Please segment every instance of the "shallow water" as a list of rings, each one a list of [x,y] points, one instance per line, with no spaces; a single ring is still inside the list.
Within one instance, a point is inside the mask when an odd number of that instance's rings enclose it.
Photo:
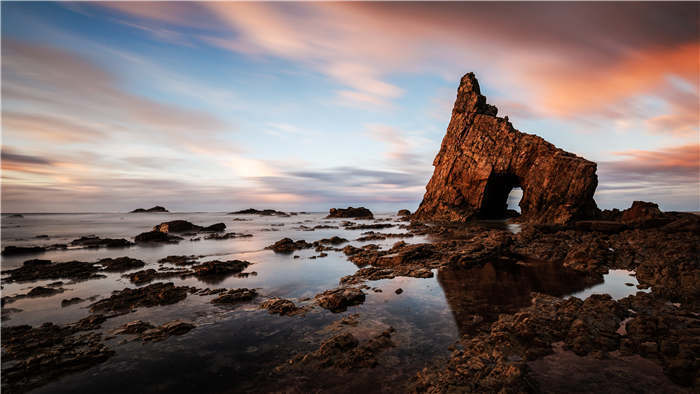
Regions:
[[[157,268],[159,259],[169,255],[203,255],[199,261],[233,259],[247,260],[253,263],[244,272],[251,275],[204,282],[196,278],[163,280],[200,288],[256,288],[261,295],[254,302],[234,307],[219,307],[209,303],[213,296],[190,295],[182,302],[168,306],[139,309],[135,312],[107,320],[102,327],[105,332],[138,318],[158,325],[176,318],[192,322],[198,327],[185,335],[172,337],[162,342],[143,345],[137,342],[121,344],[122,338],[111,339],[107,344],[117,352],[114,357],[88,370],[67,376],[35,390],[39,392],[79,392],[234,391],[281,389],[273,383],[261,387],[271,370],[300,352],[313,351],[323,341],[338,332],[329,328],[347,314],[359,314],[360,324],[346,328],[362,341],[391,327],[397,329],[392,339],[396,346],[380,354],[380,367],[362,373],[362,377],[338,390],[329,376],[326,388],[321,378],[314,388],[348,392],[363,390],[376,391],[394,381],[404,381],[431,360],[449,355],[448,347],[468,331],[475,314],[486,320],[495,320],[499,313],[509,313],[529,304],[531,291],[560,296],[584,297],[594,292],[609,291],[617,298],[637,290],[623,284],[634,280],[613,271],[603,278],[587,276],[550,263],[522,262],[515,266],[486,265],[469,269],[441,268],[430,279],[400,278],[366,282],[368,286],[382,291],[366,290],[367,296],[365,303],[336,314],[317,307],[303,316],[288,317],[272,315],[258,308],[260,302],[270,296],[288,298],[300,305],[310,305],[315,294],[337,287],[340,277],[354,273],[358,269],[342,253],[329,251],[326,258],[308,259],[319,253],[309,249],[290,254],[277,254],[264,248],[284,237],[311,242],[336,235],[347,239],[355,246],[373,242],[386,249],[401,238],[364,242],[355,241],[365,230],[346,230],[340,226],[341,220],[326,220],[323,213],[311,213],[288,217],[273,217],[216,213],[161,213],[155,214],[28,214],[21,218],[2,217],[2,245],[47,245],[67,242],[85,235],[129,239],[161,222],[183,218],[201,226],[224,222],[229,232],[254,234],[249,238],[190,241],[186,238],[178,244],[110,249],[80,249],[58,250],[35,255],[2,258],[2,270],[13,269],[32,257],[58,261],[96,261],[101,258],[127,256],[143,260],[149,268]],[[108,273],[106,278],[74,283],[64,281],[65,292],[51,297],[21,299],[6,305],[23,311],[10,314],[4,325],[53,323],[66,324],[89,315],[89,301],[61,308],[61,300],[74,297],[102,299],[109,296],[112,291],[135,286],[119,274]],[[12,296],[52,281],[27,283],[4,283],[2,296]],[[395,215],[375,215],[397,226],[378,232],[405,233]],[[338,225],[338,229],[299,230],[300,225],[312,227],[319,224]],[[409,243],[427,242],[425,236],[402,239]],[[48,234],[48,239],[34,237]]]

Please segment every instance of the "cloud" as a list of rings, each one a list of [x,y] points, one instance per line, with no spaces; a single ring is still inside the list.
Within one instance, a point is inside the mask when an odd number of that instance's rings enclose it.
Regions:
[[[11,148],[4,146],[2,148],[1,159],[3,164],[7,164],[11,163],[16,164],[51,165],[51,161],[39,156],[35,156],[17,153]]]
[[[662,202],[666,209],[685,209],[700,210],[700,144],[689,144],[654,151],[634,150],[615,153],[623,159],[598,163],[600,186],[596,194],[596,199],[603,207],[626,207],[634,199],[638,199],[643,196],[646,200]]]
[[[688,128],[696,118],[687,112],[676,113],[674,105],[669,105],[670,113],[652,114],[648,110],[629,113],[628,101],[642,94],[657,95],[669,87],[666,77],[670,75],[685,79],[697,91],[698,70],[697,3],[620,3],[525,3],[521,4],[469,3],[233,3],[190,4],[191,12],[208,13],[228,26],[229,31],[203,34],[206,42],[224,49],[247,54],[274,56],[298,62],[327,76],[343,87],[337,90],[339,104],[351,103],[369,108],[391,109],[391,102],[402,95],[404,89],[389,80],[402,73],[435,73],[456,81],[461,73],[475,70],[487,84],[520,96],[510,101],[529,105],[506,105],[520,114],[567,117],[605,116],[647,118],[652,130],[687,135],[698,128]],[[106,5],[134,16],[180,25],[187,12],[185,5],[150,4],[146,5]]]

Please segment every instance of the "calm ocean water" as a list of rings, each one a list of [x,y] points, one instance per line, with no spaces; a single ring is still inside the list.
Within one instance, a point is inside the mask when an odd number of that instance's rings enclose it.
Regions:
[[[381,384],[392,379],[401,381],[412,375],[429,361],[449,354],[448,348],[463,333],[462,320],[476,314],[496,319],[497,315],[528,304],[531,290],[559,296],[586,296],[594,292],[608,292],[619,298],[635,292],[636,279],[627,272],[611,271],[604,283],[591,287],[580,275],[549,264],[523,264],[507,268],[490,265],[468,269],[436,269],[433,279],[401,278],[366,282],[370,287],[379,288],[381,292],[368,291],[365,303],[338,314],[316,307],[304,316],[289,317],[272,315],[258,307],[260,300],[234,308],[221,308],[208,303],[212,297],[190,296],[180,303],[163,307],[141,308],[135,312],[108,320],[103,326],[103,333],[138,318],[158,325],[176,318],[192,322],[198,327],[187,334],[151,344],[107,342],[118,353],[106,362],[39,388],[35,392],[74,392],[237,391],[254,390],[267,373],[299,352],[309,352],[330,336],[328,326],[349,314],[360,314],[360,324],[347,328],[360,339],[369,338],[391,326],[397,330],[392,338],[396,346],[382,354],[382,366],[365,379]],[[290,255],[278,254],[264,248],[284,237],[311,242],[334,236],[346,237],[354,247],[373,242],[387,248],[400,239],[360,242],[355,240],[366,230],[345,230],[338,219],[324,219],[325,213],[310,213],[287,217],[209,213],[95,214],[26,214],[22,217],[2,216],[2,245],[46,245],[65,243],[85,235],[129,239],[161,222],[183,219],[202,226],[223,222],[229,232],[254,234],[249,238],[190,241],[188,236],[177,244],[110,249],[80,249],[56,250],[29,256],[3,257],[2,271],[18,267],[30,257],[58,261],[96,261],[102,258],[127,256],[143,260],[149,268],[157,268],[159,259],[169,255],[198,255],[201,261],[235,259],[253,262],[244,272],[251,274],[246,277],[233,276],[216,282],[203,282],[196,278],[164,280],[177,284],[207,288],[256,288],[262,299],[273,296],[287,298],[303,306],[319,292],[337,287],[340,277],[352,274],[358,269],[343,253],[330,251],[326,258],[308,259],[318,253],[309,248]],[[116,272],[102,279],[64,284],[65,292],[51,297],[19,299],[7,306],[22,310],[11,314],[3,325],[54,323],[65,324],[89,316],[88,302],[61,307],[61,300],[74,297],[101,299],[109,296],[112,291],[135,286]],[[3,283],[2,296],[11,296],[51,281],[28,283]],[[340,227],[305,232],[300,226],[312,227],[320,224]],[[390,214],[374,215],[398,226],[398,218]],[[427,242],[427,237],[404,238],[407,243]],[[395,227],[376,231],[396,233],[405,231]],[[394,293],[397,288],[403,288],[403,294]]]

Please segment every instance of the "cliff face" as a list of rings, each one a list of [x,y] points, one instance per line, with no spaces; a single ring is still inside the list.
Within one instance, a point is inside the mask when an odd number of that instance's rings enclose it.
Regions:
[[[596,163],[557,148],[540,137],[520,132],[514,128],[507,118],[497,117],[497,108],[486,103],[486,98],[481,95],[478,82],[472,72],[462,78],[449,125],[440,150],[433,163],[435,169],[419,208],[414,217],[418,219],[437,221],[464,221],[473,217],[494,218],[504,218],[509,192],[515,187],[522,187],[523,194],[520,204],[522,219],[528,222],[566,224],[578,219],[594,216],[599,211],[592,197],[597,186]]]

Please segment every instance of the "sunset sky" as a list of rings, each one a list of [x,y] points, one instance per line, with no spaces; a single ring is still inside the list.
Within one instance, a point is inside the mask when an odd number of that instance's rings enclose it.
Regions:
[[[161,205],[176,211],[223,211],[248,207],[322,211],[334,206],[363,205],[378,210],[415,209],[422,197],[450,115],[461,75],[474,71],[488,100],[521,131],[542,136],[559,147],[598,162],[599,185],[595,198],[600,208],[627,208],[634,199],[658,202],[663,210],[700,210],[699,56],[698,3],[256,3],[2,3],[2,212],[109,212]]]

